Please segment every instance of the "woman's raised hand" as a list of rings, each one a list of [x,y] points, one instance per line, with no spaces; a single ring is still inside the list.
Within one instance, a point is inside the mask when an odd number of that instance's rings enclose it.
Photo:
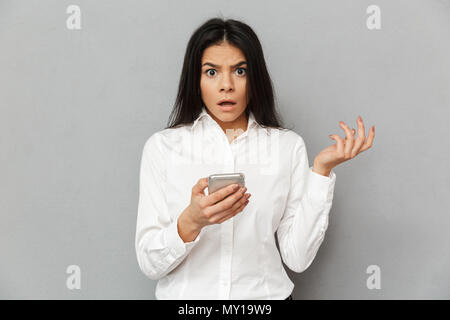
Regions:
[[[329,137],[337,142],[330,146],[329,146],[320,152],[314,160],[314,170],[327,176],[331,169],[341,163],[354,158],[360,153],[368,149],[372,146],[375,135],[375,128],[373,125],[370,130],[367,137],[365,137],[365,130],[362,118],[359,115],[357,120],[358,130],[358,134],[356,138],[354,137],[355,133],[355,129],[350,130],[350,127],[342,121],[340,121],[340,127],[344,130],[346,135],[345,140],[336,134],[330,134]]]

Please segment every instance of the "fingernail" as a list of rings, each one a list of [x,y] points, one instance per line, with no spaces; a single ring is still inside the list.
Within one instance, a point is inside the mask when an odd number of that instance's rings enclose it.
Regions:
[[[233,189],[235,190],[240,186],[238,184],[234,184]]]
[[[362,119],[360,115],[358,117],[359,122],[360,121],[362,121]]]

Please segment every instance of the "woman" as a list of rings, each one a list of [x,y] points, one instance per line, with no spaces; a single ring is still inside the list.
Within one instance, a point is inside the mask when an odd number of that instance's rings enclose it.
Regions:
[[[358,117],[358,137],[354,138],[355,130],[340,122],[346,134],[345,140],[338,135],[329,135],[336,143],[319,152],[310,168],[305,145],[301,136],[291,130],[282,127],[274,106],[274,94],[259,40],[251,28],[242,22],[215,18],[206,22],[195,31],[188,43],[176,101],[171,116],[172,122],[163,130],[155,133],[145,142],[140,169],[140,190],[135,247],[140,268],[147,277],[158,281],[155,294],[157,299],[290,299],[294,286],[283,268],[282,261],[294,272],[302,272],[311,264],[323,240],[328,224],[328,215],[331,208],[336,176],[332,168],[371,147],[374,137],[374,126],[366,139],[363,121]],[[240,172],[245,173],[245,188],[236,189],[232,184],[210,194],[205,194],[210,174]],[[275,240],[276,232],[279,245],[279,252]]]

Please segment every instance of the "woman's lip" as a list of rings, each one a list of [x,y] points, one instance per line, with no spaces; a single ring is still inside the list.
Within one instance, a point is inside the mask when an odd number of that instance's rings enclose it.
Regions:
[[[229,104],[231,105],[223,105],[225,106],[219,105],[219,106],[222,111],[232,111],[236,105],[237,104],[231,104],[233,105]]]
[[[224,99],[218,102],[218,104],[220,104],[226,102],[236,104],[236,101],[235,101],[231,99]]]

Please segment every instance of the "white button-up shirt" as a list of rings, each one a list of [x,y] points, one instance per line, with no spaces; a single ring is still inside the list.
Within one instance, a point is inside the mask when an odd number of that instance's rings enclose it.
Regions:
[[[323,240],[328,224],[336,176],[333,169],[328,177],[315,173],[309,165],[305,143],[301,136],[289,129],[264,128],[256,122],[253,113],[249,113],[247,130],[238,135],[231,144],[217,122],[208,114],[204,106],[202,112],[193,123],[162,130],[151,135],[144,145],[140,168],[139,197],[135,246],[139,267],[148,278],[158,280],[155,293],[156,299],[283,299],[290,295],[294,287],[283,266],[282,261],[294,272],[302,272],[310,266]],[[251,196],[248,204],[242,212],[220,224],[204,226],[194,241],[184,243],[179,235],[177,227],[178,217],[190,203],[192,188],[199,180],[212,174],[244,172],[247,191]],[[279,251],[276,244],[275,232],[278,241]]]

